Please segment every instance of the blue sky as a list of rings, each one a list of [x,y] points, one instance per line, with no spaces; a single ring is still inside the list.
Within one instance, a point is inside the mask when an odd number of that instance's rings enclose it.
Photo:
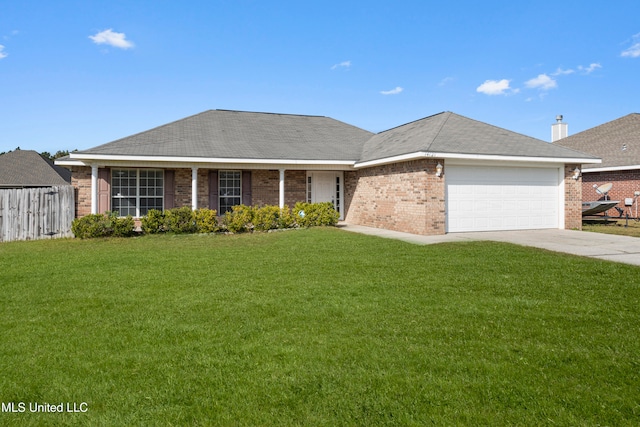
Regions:
[[[640,4],[637,0],[597,1],[374,1],[160,1],[37,1],[4,1],[0,5],[0,152],[19,148],[45,151],[85,149],[210,109],[226,109],[329,116],[375,133],[446,110],[547,141],[556,115],[563,114],[571,135],[633,112],[640,112]]]

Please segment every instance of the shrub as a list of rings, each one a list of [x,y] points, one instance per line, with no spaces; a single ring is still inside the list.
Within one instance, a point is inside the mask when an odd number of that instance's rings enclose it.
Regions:
[[[238,206],[233,206],[232,211],[226,211],[223,220],[223,224],[229,232],[237,233],[238,232],[250,231],[253,227],[252,220],[253,222],[253,208],[245,205],[236,205]]]
[[[165,216],[163,212],[155,209],[152,209],[147,212],[147,215],[141,218],[141,227],[143,232],[147,234],[153,234],[160,233],[166,231],[165,226]]]
[[[110,218],[111,226],[113,231],[112,234],[113,237],[130,237],[136,235],[135,228],[135,223],[133,219],[130,215],[126,217],[118,217],[114,215]]]
[[[194,233],[196,230],[196,225],[194,211],[188,205],[183,207],[170,209],[164,212],[165,219],[164,224],[165,231],[178,234],[187,233]]]
[[[216,210],[201,208],[203,209],[197,209],[194,214],[195,216],[195,223],[197,232],[202,233],[213,233],[219,230],[217,214]]]
[[[266,231],[279,228],[280,207],[275,206],[264,206],[254,210],[254,213],[252,222],[254,227],[254,230],[259,231]]]
[[[287,206],[280,209],[280,213],[278,219],[278,228],[282,229],[293,228],[296,226],[296,220],[294,215],[292,215],[291,209]]]
[[[115,212],[107,212],[103,214],[92,214],[76,219],[72,222],[72,231],[75,236],[82,239],[88,238],[109,237],[129,237],[135,235],[135,225],[132,217],[130,216],[119,218]]]
[[[323,226],[335,226],[339,219],[339,214],[335,209],[331,202],[315,203],[309,203],[297,202],[294,207],[294,213],[298,225],[302,227]]]

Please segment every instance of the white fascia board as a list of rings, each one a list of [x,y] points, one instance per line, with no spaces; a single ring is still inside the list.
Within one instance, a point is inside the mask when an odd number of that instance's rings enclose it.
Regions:
[[[493,161],[545,163],[601,163],[601,159],[567,158],[534,157],[522,156],[510,156],[494,155],[472,154],[444,153],[438,152],[416,152],[407,154],[358,163],[354,165],[356,169],[387,164],[426,158],[455,159],[466,160]]]
[[[350,160],[317,160],[295,159],[256,159],[232,158],[175,157],[139,156],[98,155],[75,153],[70,154],[71,159],[58,163],[61,165],[84,165],[86,166],[98,163],[104,165],[117,165],[122,166],[128,163],[131,167],[143,164],[148,165],[152,164],[157,167],[162,166],[174,166],[186,167],[186,165],[198,166],[199,165],[218,165],[228,167],[231,165],[238,167],[242,166],[262,169],[278,167],[300,168],[302,166],[312,168],[331,168],[343,170],[351,169],[355,162]]]
[[[83,166],[88,165],[88,164],[82,161],[70,159],[65,159],[67,160],[55,160],[54,163],[55,165],[66,166]]]
[[[591,168],[583,168],[582,171],[583,173],[596,172],[610,172],[630,170],[638,170],[640,169],[640,165],[631,165],[629,166],[619,166],[613,167]]]

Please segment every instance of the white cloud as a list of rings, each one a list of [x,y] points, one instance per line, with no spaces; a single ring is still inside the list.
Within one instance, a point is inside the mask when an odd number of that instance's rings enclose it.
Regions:
[[[541,74],[536,77],[525,82],[525,87],[534,89],[535,88],[543,90],[548,90],[557,87],[557,81],[545,74]]]
[[[385,91],[381,91],[380,93],[384,95],[393,95],[401,93],[404,89],[403,88],[398,86],[398,87],[395,88],[391,90]]]
[[[556,72],[550,74],[553,76],[563,75],[567,75],[575,73],[575,70],[571,69],[566,69],[566,70],[559,67],[556,71]]]
[[[446,77],[440,81],[438,85],[439,86],[444,86],[451,82],[452,82],[456,79],[453,77]]]
[[[342,68],[349,69],[351,66],[351,62],[352,61],[348,60],[340,63],[336,64],[331,67],[332,70],[334,70],[338,68]]]
[[[111,30],[113,29],[108,29],[89,37],[94,43],[99,44],[104,44],[123,49],[126,49],[134,47],[134,44],[126,39],[126,35],[123,33],[118,33]]]
[[[578,68],[579,70],[584,72],[587,74],[589,74],[595,70],[603,67],[598,63],[591,63],[588,67],[578,66]]]
[[[487,95],[505,95],[510,92],[517,92],[517,90],[514,91],[510,86],[510,80],[503,79],[501,80],[487,80],[476,89],[477,92],[486,94]]]
[[[640,57],[640,33],[633,35],[632,38],[632,42],[633,44],[628,48],[621,52],[621,56],[624,57],[631,57],[633,58]]]
[[[8,54],[4,52],[4,46],[2,45],[0,45],[0,59],[2,59],[8,56]]]

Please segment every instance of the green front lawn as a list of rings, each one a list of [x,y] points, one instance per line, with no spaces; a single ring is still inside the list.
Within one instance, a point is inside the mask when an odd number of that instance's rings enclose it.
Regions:
[[[59,240],[0,244],[0,402],[25,403],[25,413],[0,413],[0,425],[300,425],[309,426],[486,425],[639,425],[640,416],[640,268],[499,243],[484,242],[452,243],[424,246],[354,234],[330,228],[235,236],[184,235],[104,240]],[[29,403],[68,404],[87,404],[83,413],[29,413]]]

